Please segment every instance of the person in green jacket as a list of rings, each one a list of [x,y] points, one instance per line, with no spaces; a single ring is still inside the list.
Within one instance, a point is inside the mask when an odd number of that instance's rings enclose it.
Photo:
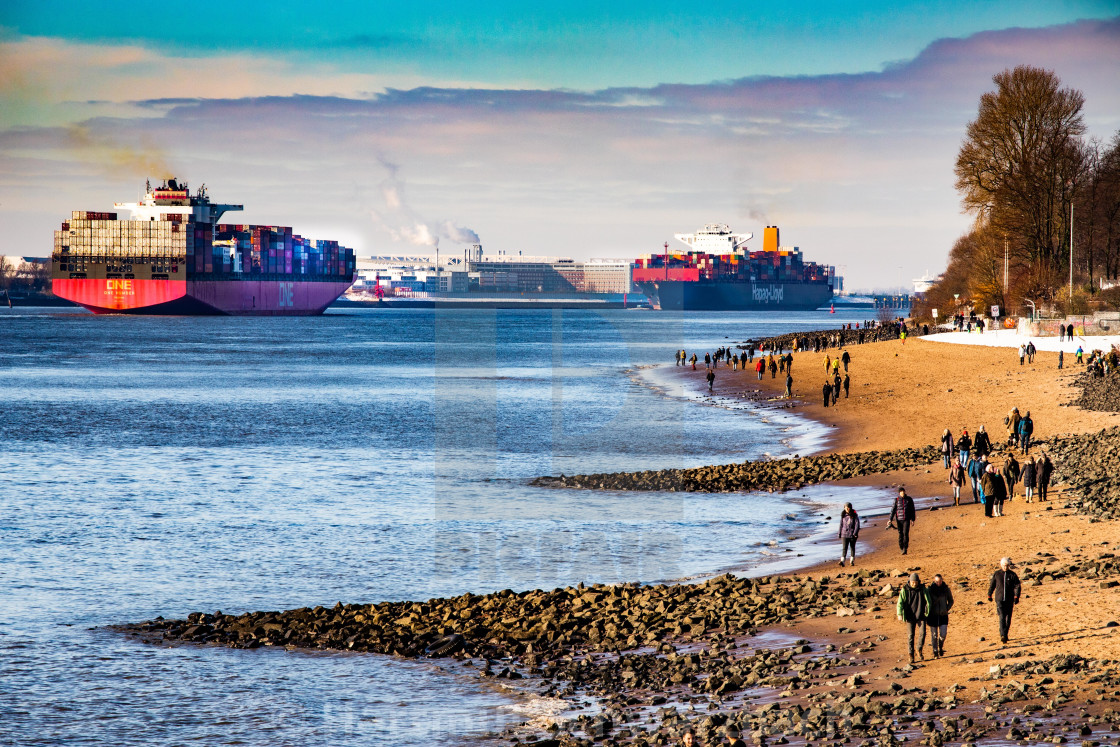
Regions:
[[[918,573],[912,573],[907,584],[900,591],[897,603],[897,616],[899,620],[905,622],[908,627],[908,640],[909,660],[911,664],[915,663],[915,633],[919,632],[918,654],[924,662],[924,648],[926,636],[926,622],[931,606],[928,590],[921,582]]]

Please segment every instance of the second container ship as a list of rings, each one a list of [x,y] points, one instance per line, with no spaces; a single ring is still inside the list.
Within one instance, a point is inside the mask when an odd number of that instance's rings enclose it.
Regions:
[[[117,212],[75,211],[55,234],[51,271],[53,293],[97,313],[190,315],[209,314],[240,315],[310,315],[320,314],[352,285],[357,272],[354,252],[335,241],[306,239],[293,233],[292,227],[218,223],[225,212],[243,210],[243,205],[211,203],[204,186],[192,195],[186,184],[169,178],[156,188],[147,185],[144,199],[137,203],[115,203],[113,208],[129,212],[131,218],[120,221]]]
[[[646,255],[636,261],[633,271],[633,282],[655,308],[667,310],[815,310],[827,304],[839,287],[839,280],[832,267],[804,261],[798,247],[780,247],[778,227],[766,226],[762,251],[749,251],[744,247],[754,234],[733,232],[725,224],[708,224],[694,234],[675,234],[676,239],[689,246],[689,251],[669,253],[667,243],[665,253]]]

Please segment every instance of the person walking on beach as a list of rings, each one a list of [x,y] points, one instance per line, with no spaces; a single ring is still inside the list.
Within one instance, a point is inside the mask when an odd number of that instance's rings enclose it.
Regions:
[[[1059,351],[1058,362],[1058,369],[1062,371],[1064,364],[1064,351]]]
[[[769,359],[769,369],[772,379],[776,378],[777,365],[773,356],[771,355]]]
[[[1026,348],[1024,344],[1020,344],[1018,348],[1018,353],[1020,364],[1020,366],[1023,366],[1026,355]]]
[[[762,380],[763,376],[764,366],[765,368],[764,358],[760,356],[758,360],[755,365],[755,368],[758,380]]]
[[[915,664],[915,633],[919,633],[918,654],[924,662],[924,649],[926,634],[926,623],[930,608],[930,599],[928,590],[921,582],[917,572],[911,574],[907,584],[903,586],[899,593],[896,609],[897,619],[906,623],[908,628],[908,640],[909,662]]]
[[[1029,364],[1033,365],[1034,358],[1037,350],[1032,341],[1028,341],[1026,348],[1028,363]]]
[[[1017,407],[1013,408],[1005,419],[1005,423],[1008,431],[1008,435],[1007,446],[1013,446],[1017,443],[1018,437],[1018,428],[1021,417]]]
[[[1025,503],[1033,503],[1034,492],[1037,480],[1037,472],[1036,463],[1034,457],[1028,457],[1022,468],[1021,477],[1023,483]]]
[[[713,369],[709,368],[707,372],[706,378],[708,383],[709,392],[713,392],[713,386],[715,378],[715,374]]]
[[[849,364],[851,359],[850,355],[847,350],[843,350],[841,357],[845,373],[847,373]]]
[[[712,361],[710,353],[705,352],[704,361],[707,368],[710,368],[711,366]]]
[[[690,359],[692,370],[697,370],[697,361],[698,359],[696,354],[694,353]]]
[[[988,602],[995,602],[999,621],[999,635],[1002,643],[1007,643],[1014,609],[1015,605],[1019,603],[1021,591],[1021,583],[1013,569],[1015,565],[1009,557],[1005,557],[1000,560],[1000,569],[993,574],[990,581],[988,593]]]
[[[947,634],[948,616],[954,602],[953,596],[950,588],[945,582],[941,574],[936,574],[928,589],[930,608],[927,618],[927,625],[930,631],[934,658],[941,658],[944,654],[944,642]]]
[[[1079,345],[1075,353],[1075,359],[1077,364],[1083,364],[1083,356],[1084,352],[1082,346]]]
[[[982,499],[985,500],[985,515],[989,517],[998,517],[1002,515],[1002,504],[1006,497],[1006,488],[1003,477],[997,471],[993,464],[988,464],[981,480]]]
[[[903,555],[908,555],[908,550],[911,526],[916,520],[916,512],[913,500],[906,492],[904,488],[900,488],[888,520],[888,528],[897,528],[899,548]]]
[[[992,450],[992,445],[988,434],[984,425],[981,425],[977,433],[973,442],[973,453],[982,456],[987,456],[991,454]]]
[[[1053,465],[1045,451],[1037,464],[1038,478],[1037,476],[1038,492],[1038,497],[1040,502],[1045,502],[1047,499],[1047,493],[1053,470]]]
[[[1005,482],[1007,500],[1014,500],[1014,486],[1019,481],[1021,472],[1019,464],[1013,454],[1009,454],[1008,458],[1002,470],[1002,475]]]
[[[849,398],[850,378],[848,374],[845,374],[842,384],[844,393],[844,398]]]
[[[844,507],[842,511],[838,533],[838,537],[842,542],[842,555],[839,566],[843,567],[850,550],[851,556],[850,565],[854,566],[856,554],[855,547],[860,528],[859,518],[852,505],[849,501]]]
[[[791,374],[787,372],[785,384],[785,398],[792,398],[792,391],[793,379]]]
[[[957,442],[957,447],[961,464],[967,464],[969,460],[970,451],[973,445],[972,440],[966,428],[962,433]]]
[[[1028,410],[1025,415],[1018,423],[1018,432],[1020,440],[1020,447],[1024,455],[1029,454],[1030,439],[1033,433],[1033,421]]]
[[[964,483],[966,474],[963,466],[958,461],[954,460],[950,469],[949,482],[953,489],[954,499],[954,506],[960,506],[960,493]]]
[[[792,370],[792,365],[794,361],[792,352],[786,354],[786,372],[791,374]]]
[[[830,400],[832,392],[832,387],[830,383],[826,379],[822,389],[823,402],[823,406],[827,408],[830,404]]]
[[[943,458],[944,469],[950,469],[950,464],[953,460],[954,450],[954,442],[950,431],[947,427],[943,433],[941,440],[941,451]]]
[[[841,383],[841,379],[838,373],[834,373],[833,382],[833,404],[837,403],[840,397]]]
[[[970,479],[974,498],[973,503],[979,501],[984,504],[987,512],[986,502],[985,504],[981,481],[986,468],[986,458],[983,456],[977,456],[969,461],[966,470],[966,472]]]
[[[826,354],[826,360],[825,364],[826,374],[831,370],[832,364],[831,356]]]

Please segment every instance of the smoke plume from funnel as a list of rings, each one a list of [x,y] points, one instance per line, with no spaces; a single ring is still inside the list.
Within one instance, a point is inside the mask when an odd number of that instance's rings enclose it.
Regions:
[[[67,128],[70,146],[82,160],[95,164],[114,176],[125,175],[139,177],[154,177],[160,179],[171,178],[174,174],[163,153],[153,146],[132,147],[96,135],[87,127],[80,125],[72,125]]]

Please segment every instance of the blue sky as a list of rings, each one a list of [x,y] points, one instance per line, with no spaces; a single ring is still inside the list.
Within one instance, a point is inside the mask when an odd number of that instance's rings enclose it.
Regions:
[[[189,9],[157,4],[134,6],[54,0],[18,1],[3,13],[1,25],[11,33],[103,44],[135,43],[177,54],[209,56],[243,52],[332,64],[340,70],[421,75],[437,80],[472,80],[494,85],[591,88],[721,80],[758,75],[797,75],[863,72],[912,57],[936,39],[1010,27],[1043,27],[1085,18],[1103,18],[1117,14],[1118,4],[1101,0],[1053,0],[1049,2],[950,0],[923,2],[807,2],[753,3],[710,0],[703,2],[591,2],[586,0],[546,3],[508,2],[360,2],[353,0],[318,3],[284,1],[192,4]],[[191,17],[207,19],[205,34]]]
[[[453,252],[459,226],[477,232],[487,250],[570,256],[635,256],[657,250],[673,234],[718,221],[760,236],[764,224],[779,223],[784,243],[800,245],[810,258],[843,267],[851,287],[884,287],[942,267],[953,242],[969,225],[953,188],[952,165],[964,131],[993,75],[1019,63],[1047,67],[1087,96],[1085,115],[1091,134],[1108,140],[1120,127],[1120,19],[1115,2],[790,3],[757,8],[741,3],[566,3],[561,5],[426,3],[308,5],[282,2],[176,6],[20,2],[0,10],[0,254],[44,253],[56,224],[73,209],[97,210],[133,197],[144,178],[165,171],[207,186],[216,200],[245,203],[244,221],[291,225],[307,236],[339,238],[366,254],[414,251],[438,237]]]

